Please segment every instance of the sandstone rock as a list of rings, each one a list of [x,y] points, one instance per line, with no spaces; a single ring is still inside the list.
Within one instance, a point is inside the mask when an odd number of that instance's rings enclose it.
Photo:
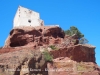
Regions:
[[[45,70],[46,64],[45,60],[44,60],[42,55],[40,51],[38,50],[25,49],[23,50],[24,49],[16,51],[3,54],[0,55],[0,74],[9,75],[28,75],[39,74],[37,73],[44,75],[44,74],[47,75],[47,72],[43,71]],[[39,67],[36,67],[37,66]]]
[[[85,62],[78,62],[74,61],[67,57],[59,57],[61,58],[57,58],[53,60],[53,63],[47,63],[48,73],[48,75],[100,75],[100,69],[96,66],[98,65],[96,65],[92,62],[87,62],[89,63]]]
[[[94,62],[95,64],[95,50],[94,52],[95,48],[94,46],[84,45],[85,44],[81,45],[83,44],[77,44],[79,45],[70,46],[72,47],[61,48],[58,50],[57,50],[53,51],[55,50],[51,51],[51,53],[53,56],[53,58],[63,57],[67,57],[71,58],[71,59],[76,61],[79,62],[83,61],[84,62]]]
[[[64,32],[60,27],[56,26],[38,26],[36,27],[22,27],[18,28],[18,27],[11,30],[10,34],[6,40],[5,43],[4,47],[0,49],[0,74],[5,75],[100,75],[100,68],[96,65],[95,58],[95,46],[94,46],[87,44],[79,44],[79,40],[78,40],[76,35],[70,36],[67,35],[65,36]],[[53,61],[51,62],[47,62],[44,58],[44,56],[42,52],[44,52],[46,49],[53,57]],[[56,48],[54,48],[50,47],[52,46]]]
[[[27,46],[31,46],[35,47],[40,46],[54,44],[60,44],[61,43],[63,38],[64,38],[65,35],[63,30],[60,28],[56,26],[51,27],[53,26],[39,26],[34,28],[32,27],[26,27],[20,28],[22,27],[18,28],[15,28],[11,30],[10,34],[7,39],[5,43],[4,49],[5,48],[12,47]]]

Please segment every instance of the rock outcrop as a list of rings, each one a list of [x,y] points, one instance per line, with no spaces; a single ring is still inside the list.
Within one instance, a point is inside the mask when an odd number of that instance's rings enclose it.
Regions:
[[[23,49],[16,51],[3,54],[0,55],[0,74],[3,75],[31,75],[38,74],[47,75],[47,72],[45,72],[46,64],[45,60],[44,60],[43,56],[39,50],[40,49],[33,50],[29,48],[27,49]]]
[[[64,38],[65,35],[63,30],[60,28],[56,26],[39,26],[37,27],[33,28],[35,27],[30,27],[16,28],[12,29],[9,36],[8,37],[5,43],[5,44],[4,48],[15,47],[24,46],[28,46],[26,47],[31,46],[36,47],[37,46],[41,46],[53,44],[60,44],[61,43],[63,38]]]
[[[59,57],[61,58],[57,58],[53,60],[53,63],[47,63],[48,74],[51,75],[100,75],[100,70],[98,66],[92,62],[87,62],[89,63],[85,62],[78,62],[74,61],[67,57]]]
[[[51,51],[51,53],[53,56],[53,58],[66,57],[68,57],[73,60],[79,62],[83,62],[81,61],[86,62],[94,62],[95,64],[95,50],[94,52],[95,47],[94,46],[84,45],[85,44],[81,45],[83,44],[77,44],[79,45],[70,46],[72,47],[61,48],[57,50]]]
[[[64,31],[60,28],[56,26],[40,26],[36,27],[31,27],[15,28],[11,30],[10,34],[7,39],[3,48],[0,49],[0,74],[3,75],[100,75],[100,69],[97,65],[95,61],[95,47],[91,45],[85,44],[79,44],[79,42],[76,36],[70,36],[66,35],[65,37]],[[45,60],[45,56],[43,53],[43,52],[48,51],[52,58],[53,57],[52,61],[49,61],[49,62]],[[46,57],[49,58],[51,57],[49,56],[47,55]]]
[[[100,75],[100,69],[97,65],[95,61],[95,46],[94,46],[87,44],[79,44],[79,40],[77,35],[73,34],[72,36],[66,35],[65,34],[63,30],[57,25],[46,26],[44,25],[44,21],[40,19],[39,13],[33,11],[23,7],[19,6],[19,7],[15,16],[13,25],[14,25],[12,30],[10,31],[9,35],[6,40],[3,48],[0,48],[0,75]]]

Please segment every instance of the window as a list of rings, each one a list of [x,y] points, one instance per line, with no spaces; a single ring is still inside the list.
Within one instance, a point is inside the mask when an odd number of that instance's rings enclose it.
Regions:
[[[31,23],[31,20],[28,20],[29,23]]]

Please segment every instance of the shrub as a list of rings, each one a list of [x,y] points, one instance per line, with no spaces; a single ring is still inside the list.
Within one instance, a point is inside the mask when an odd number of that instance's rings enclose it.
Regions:
[[[44,58],[46,61],[52,61],[53,57],[54,56],[50,55],[50,53],[46,50],[43,52]]]
[[[55,45],[50,45],[49,47],[53,50],[58,50],[57,46],[56,48]]]

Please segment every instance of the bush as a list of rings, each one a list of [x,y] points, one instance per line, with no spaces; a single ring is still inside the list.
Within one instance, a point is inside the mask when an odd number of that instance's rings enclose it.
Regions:
[[[55,45],[50,45],[49,47],[53,50],[58,50],[57,46],[56,48]]]
[[[46,50],[43,52],[44,58],[46,61],[52,61],[53,57],[54,56],[50,55],[50,53]]]

